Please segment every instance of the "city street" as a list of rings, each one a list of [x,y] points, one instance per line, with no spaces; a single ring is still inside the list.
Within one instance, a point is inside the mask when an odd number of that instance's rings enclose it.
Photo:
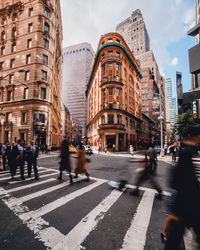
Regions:
[[[129,195],[136,175],[135,171],[139,164],[129,162],[129,160],[137,157],[106,154],[88,156],[91,160],[89,168],[91,179],[88,183],[84,175],[74,180],[74,184],[70,186],[68,176],[64,175],[63,181],[57,181],[59,158],[55,152],[51,155],[40,155],[38,160],[39,174],[40,178],[38,182],[33,179],[10,181],[10,176],[8,171],[1,171],[0,174],[0,219],[0,249],[6,250],[47,249],[77,249],[106,250],[128,249],[132,250],[149,249],[163,249],[165,245],[161,242],[160,235],[164,226],[166,217],[165,210],[165,203],[170,191],[167,187],[167,178],[171,165],[166,162],[171,159],[164,156],[163,161],[159,160],[158,164],[157,179],[162,187],[165,195],[162,201],[155,198],[156,191],[152,189],[150,184],[147,182],[142,185],[139,197]],[[123,192],[111,189],[107,182],[111,180],[118,181],[121,179],[127,179],[129,184]],[[183,249],[193,250],[190,232],[184,238]],[[75,165],[75,159],[72,159],[73,168]],[[199,164],[196,170],[200,169]]]

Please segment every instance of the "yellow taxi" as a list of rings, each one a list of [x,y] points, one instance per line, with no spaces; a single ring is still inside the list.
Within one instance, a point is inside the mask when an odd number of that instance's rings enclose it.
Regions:
[[[72,153],[77,153],[78,152],[76,148],[72,145],[70,145],[69,148],[69,152]]]

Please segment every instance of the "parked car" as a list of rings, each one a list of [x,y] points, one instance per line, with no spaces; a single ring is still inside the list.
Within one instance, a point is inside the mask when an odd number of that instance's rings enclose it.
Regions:
[[[161,153],[161,146],[160,145],[156,145],[154,148],[158,155],[159,154]]]
[[[76,148],[77,147],[75,147],[72,145],[70,145],[69,148],[69,152],[72,153],[77,153],[78,152]]]
[[[93,153],[92,149],[90,145],[86,145],[84,146],[85,148],[86,154],[93,154]]]

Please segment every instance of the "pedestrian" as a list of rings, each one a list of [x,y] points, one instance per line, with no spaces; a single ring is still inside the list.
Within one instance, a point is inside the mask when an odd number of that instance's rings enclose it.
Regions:
[[[133,147],[134,146],[130,145],[130,153],[133,157]]]
[[[28,145],[26,150],[28,167],[28,178],[31,178],[32,166],[34,170],[35,180],[38,180],[39,179],[37,165],[37,159],[39,152],[38,146],[34,144],[34,140],[31,140],[30,143],[30,145]]]
[[[115,152],[115,144],[113,144],[113,152]]]
[[[11,179],[14,179],[15,173],[16,175],[17,159],[16,161],[18,154],[19,156],[19,152],[16,146],[15,147],[15,142],[11,142],[11,145],[7,146],[5,153],[6,157],[7,157],[9,169],[10,169]]]
[[[78,174],[81,173],[85,173],[85,174],[87,177],[87,181],[89,181],[89,177],[88,166],[86,159],[86,155],[85,150],[82,143],[80,143],[78,149],[77,161],[75,171],[74,169],[75,177],[73,178],[78,178]]]
[[[139,186],[144,182],[148,180],[150,181],[154,189],[155,188],[157,190],[158,194],[156,197],[158,199],[162,199],[162,190],[160,186],[157,182],[155,178],[150,174],[150,164],[146,152],[145,154],[145,158],[142,160],[131,160],[131,162],[138,162],[142,163],[138,169],[136,170],[137,172],[136,181],[135,179],[135,184],[136,188],[132,191],[131,192],[130,194],[138,196],[139,194]]]
[[[104,151],[106,154],[107,152],[107,146],[105,146]]]
[[[174,204],[174,214],[181,220],[174,222],[175,227],[170,227],[167,233],[165,250],[177,249],[176,250],[180,249],[180,242],[182,237],[184,233],[184,227],[192,228],[196,235],[196,241],[200,250],[200,188],[198,180],[195,174],[194,165],[192,159],[194,151],[194,148],[200,146],[200,130],[193,128],[183,141],[180,151],[178,163],[174,166],[171,177],[171,186],[176,192]]]
[[[166,143],[164,146],[164,155],[167,155],[167,149],[168,147]]]
[[[16,145],[18,152],[16,165],[20,167],[20,171],[21,179],[24,180],[25,180],[24,175],[24,169],[25,155],[24,140],[20,139],[19,141],[18,139],[18,144]]]
[[[71,165],[69,149],[69,144],[66,139],[64,139],[61,144],[60,155],[60,160],[61,158],[60,163],[59,170],[60,172],[58,178],[60,180],[62,180],[62,173],[63,171],[67,171],[69,175],[70,179],[70,184],[73,184],[73,179],[71,173]]]
[[[150,146],[147,152],[147,154],[150,160],[150,167],[149,171],[150,169],[150,174],[156,174],[157,164],[157,153],[154,148],[154,146],[152,143],[151,148]]]
[[[2,146],[1,152],[2,156],[3,166],[3,170],[6,170],[7,164],[6,150],[9,145],[9,143],[10,142],[6,141],[5,142]]]

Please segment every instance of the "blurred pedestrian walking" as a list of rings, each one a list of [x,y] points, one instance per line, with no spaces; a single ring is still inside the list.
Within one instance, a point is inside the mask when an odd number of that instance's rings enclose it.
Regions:
[[[156,174],[157,166],[157,153],[154,148],[154,147],[153,143],[149,148],[147,152],[148,158],[149,156],[150,163],[149,170],[150,174]]]
[[[58,178],[60,180],[62,180],[62,173],[63,171],[67,171],[69,175],[70,179],[70,184],[73,184],[73,179],[71,173],[71,165],[69,149],[69,144],[66,139],[64,140],[63,140],[61,144],[60,155],[60,160],[61,158],[60,163],[59,170],[60,172]]]
[[[200,131],[194,129],[187,136],[183,141],[180,151],[178,163],[174,166],[170,183],[172,188],[175,190],[176,194],[173,207],[173,213],[181,220],[173,221],[173,226],[170,226],[167,233],[165,250],[176,250],[180,249],[180,245],[181,239],[183,235],[185,227],[192,228],[196,235],[196,241],[200,250],[200,186],[197,178],[195,174],[194,167],[192,160],[194,148],[200,146]]]
[[[28,177],[31,178],[32,166],[34,170],[35,179],[37,180],[39,179],[37,165],[37,159],[39,152],[38,146],[34,144],[34,142],[32,139],[30,142],[30,145],[27,146],[26,151],[27,156],[26,157],[28,158],[26,158],[28,165]]]
[[[162,199],[162,190],[160,186],[156,180],[155,177],[152,176],[150,172],[150,163],[148,159],[146,152],[145,154],[145,158],[142,160],[131,160],[131,162],[139,162],[141,163],[140,167],[136,170],[137,174],[135,182],[135,185],[136,187],[130,194],[138,196],[139,194],[139,186],[144,182],[148,180],[149,180],[153,188],[154,188],[157,190],[158,194],[156,197],[158,199]]]
[[[78,178],[78,174],[83,173],[87,176],[87,181],[89,181],[89,177],[88,166],[86,159],[86,153],[82,143],[80,143],[78,149],[78,154],[76,158],[77,158],[76,167],[74,171],[75,175],[74,179],[75,178]]]

